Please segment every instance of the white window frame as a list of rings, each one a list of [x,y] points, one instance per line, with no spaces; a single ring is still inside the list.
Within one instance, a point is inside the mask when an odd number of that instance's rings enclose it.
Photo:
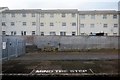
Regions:
[[[106,28],[108,27],[108,24],[103,24],[103,27]]]
[[[25,12],[24,14],[23,12],[22,17],[26,17],[27,16]]]
[[[55,15],[51,13],[50,16],[50,18],[53,18],[54,16]]]
[[[44,23],[42,22],[41,21],[40,26],[44,26]]]
[[[43,36],[44,36],[44,32],[40,32],[40,35]]]
[[[76,26],[76,22],[72,22],[72,26]]]
[[[80,24],[80,28],[84,28],[85,26],[85,24]]]
[[[66,32],[62,31],[60,32],[60,36],[66,36]]]
[[[71,17],[76,17],[76,14],[74,13],[70,14],[73,16]]]
[[[35,17],[35,13],[32,13],[31,16],[34,17]]]
[[[54,26],[54,23],[52,22],[51,21],[50,26]]]
[[[32,22],[32,26],[36,26],[36,22]]]
[[[11,22],[11,26],[15,26],[15,22]]]
[[[74,30],[72,33],[72,36],[75,36],[76,34],[76,32]]]
[[[62,22],[62,26],[66,26],[66,22]]]
[[[37,33],[34,31],[32,31],[32,35],[35,35]]]
[[[95,24],[90,24],[90,28],[94,28],[95,26]]]
[[[41,16],[41,18],[44,18],[45,16],[46,15],[42,13]]]
[[[27,26],[27,23],[25,22],[22,23],[23,26]]]
[[[56,35],[56,32],[52,31],[54,32],[50,32],[50,35]]]
[[[118,26],[118,24],[114,24],[114,27],[117,28]]]
[[[2,26],[6,26],[6,22],[2,22]]]
[[[66,16],[65,12],[64,14],[63,12],[61,15],[62,18],[65,18]]]
[[[85,19],[85,14],[81,14],[80,17],[80,19]]]
[[[114,14],[113,17],[113,19],[117,19],[117,14]]]
[[[15,15],[14,13],[10,15],[12,16],[10,17],[13,17],[14,19]]]
[[[107,19],[107,15],[105,13],[103,16],[103,19]]]
[[[95,19],[95,15],[93,13],[91,16],[91,19]]]

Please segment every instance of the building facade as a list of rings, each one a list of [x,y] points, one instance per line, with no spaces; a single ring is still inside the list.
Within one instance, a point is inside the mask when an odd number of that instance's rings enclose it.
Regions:
[[[63,9],[51,10],[31,9],[27,10],[25,9],[21,10],[6,10],[2,11],[1,15],[1,19],[2,33],[4,35],[43,35],[63,35],[61,36],[69,35],[73,35],[71,36],[78,35],[89,35],[98,33],[102,33],[104,32],[106,36],[107,35],[114,36],[112,35],[118,36],[119,34],[119,24],[118,11],[111,10],[101,11],[79,11],[76,9],[69,9],[61,10]]]
[[[116,11],[79,11],[79,16],[80,14],[79,19],[80,19],[79,21],[80,27],[79,31],[80,29],[80,34],[84,34],[87,35],[97,33],[105,33],[105,35],[118,35],[118,30],[119,26],[118,21],[118,12]]]

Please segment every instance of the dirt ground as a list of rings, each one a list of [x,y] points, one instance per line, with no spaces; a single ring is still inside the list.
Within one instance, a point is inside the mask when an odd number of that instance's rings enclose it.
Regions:
[[[53,70],[53,72],[51,73],[46,73],[49,74],[53,75],[58,75],[58,72],[55,73],[54,71],[57,70],[64,70],[67,72],[63,72],[59,73],[59,75],[62,74],[77,74],[82,75],[82,74],[86,75],[103,74],[118,74],[118,61],[120,60],[118,56],[118,53],[114,52],[112,54],[112,52],[108,54],[109,53],[97,52],[36,52],[32,53],[28,53],[23,56],[18,57],[3,63],[2,68],[3,75],[4,74],[30,74],[28,75],[35,74],[43,74],[43,72],[36,73],[37,69],[38,71],[43,70]],[[73,71],[75,72],[70,73],[70,70],[78,70],[76,71],[78,72]],[[77,71],[82,71],[80,72]],[[85,69],[85,73],[84,71]],[[44,74],[46,74],[45,72]]]

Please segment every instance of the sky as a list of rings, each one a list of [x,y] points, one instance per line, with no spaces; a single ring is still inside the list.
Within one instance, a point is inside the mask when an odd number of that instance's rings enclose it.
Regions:
[[[0,7],[8,7],[10,9],[72,9],[87,10],[118,10],[118,3],[120,0],[0,0]]]

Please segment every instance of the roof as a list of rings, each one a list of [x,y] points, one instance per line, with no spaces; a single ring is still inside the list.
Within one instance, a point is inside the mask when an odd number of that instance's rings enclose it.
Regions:
[[[40,12],[42,10],[40,9],[24,9],[20,10],[6,10],[1,13],[33,13]]]
[[[9,7],[0,7],[0,11],[2,9],[8,8]]]
[[[2,12],[5,13],[38,13],[36,12],[43,13],[77,13],[79,11],[76,9],[62,9],[52,10],[48,10],[34,9],[24,9],[20,10],[7,10]]]
[[[6,10],[1,13],[73,13],[86,14],[117,14],[118,12],[119,11],[111,10],[100,10],[86,11],[79,11],[76,9],[61,9],[49,10],[35,9],[23,9],[19,10]]]
[[[118,14],[118,11],[112,10],[96,10],[92,11],[79,11],[79,14]]]
[[[54,10],[42,10],[41,13],[77,13],[79,11],[76,9],[58,9]]]

